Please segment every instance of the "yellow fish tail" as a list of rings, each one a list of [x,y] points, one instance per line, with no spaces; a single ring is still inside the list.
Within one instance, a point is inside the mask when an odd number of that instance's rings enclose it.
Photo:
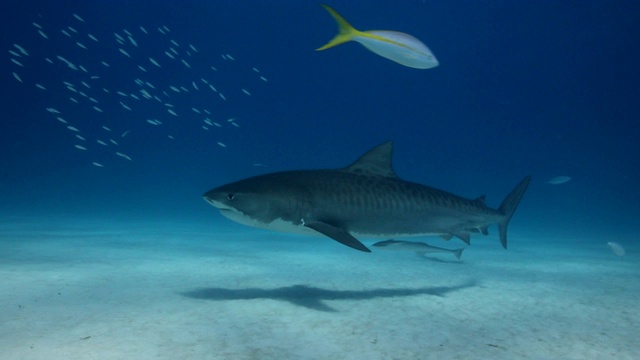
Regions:
[[[336,11],[332,8],[326,5],[322,4],[320,5],[325,8],[335,20],[337,22],[339,30],[337,35],[330,41],[326,44],[321,47],[317,48],[316,51],[321,51],[341,44],[352,40],[353,37],[362,33],[356,29],[352,26]]]

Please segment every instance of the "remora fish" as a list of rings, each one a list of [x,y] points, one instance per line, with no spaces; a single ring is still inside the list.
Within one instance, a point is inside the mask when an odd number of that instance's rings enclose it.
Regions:
[[[375,243],[371,246],[376,247],[383,248],[387,250],[413,251],[421,255],[424,255],[428,253],[435,253],[440,252],[451,253],[458,259],[460,259],[463,251],[466,248],[453,249],[449,249],[432,246],[426,243],[422,242],[401,241],[395,240],[387,240]]]
[[[339,32],[330,42],[315,50],[321,51],[349,41],[355,41],[361,44],[374,53],[405,66],[418,69],[428,69],[438,66],[439,62],[427,46],[415,37],[405,33],[394,31],[378,30],[360,31],[351,26],[342,16],[329,6],[325,5],[321,5],[328,11],[338,24]]]
[[[391,165],[392,143],[387,142],[370,150],[349,166],[341,169],[288,171],[273,173],[252,177],[212,189],[203,195],[204,199],[231,220],[250,226],[280,231],[325,235],[345,245],[361,251],[370,252],[356,237],[402,237],[438,234],[447,239],[456,236],[469,243],[469,231],[478,231],[486,235],[488,226],[498,224],[500,241],[503,247],[507,247],[507,226],[530,181],[530,176],[525,177],[506,198],[498,209],[486,207],[483,196],[474,200],[468,199],[434,188],[400,179],[394,172]]]

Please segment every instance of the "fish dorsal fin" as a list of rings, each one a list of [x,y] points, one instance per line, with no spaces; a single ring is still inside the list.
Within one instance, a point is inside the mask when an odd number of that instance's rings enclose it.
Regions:
[[[390,141],[377,146],[370,150],[349,166],[343,169],[345,171],[362,175],[387,177],[392,178],[398,178],[392,168],[391,160],[392,156],[393,145]]]

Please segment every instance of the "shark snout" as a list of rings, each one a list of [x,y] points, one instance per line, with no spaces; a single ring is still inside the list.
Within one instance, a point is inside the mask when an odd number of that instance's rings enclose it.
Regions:
[[[214,190],[210,190],[202,195],[204,200],[211,205],[217,208],[222,211],[223,210],[232,210],[232,207],[228,205],[224,199],[224,195],[219,191]]]
[[[208,203],[216,207],[220,207],[216,205],[215,197],[215,193],[211,191],[208,191],[202,195],[203,199]]]

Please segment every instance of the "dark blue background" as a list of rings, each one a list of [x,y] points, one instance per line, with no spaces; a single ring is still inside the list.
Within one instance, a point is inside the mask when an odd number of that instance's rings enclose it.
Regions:
[[[630,235],[640,213],[639,77],[640,3],[633,1],[341,1],[329,3],[359,30],[381,29],[403,31],[418,37],[430,47],[442,65],[429,71],[402,67],[351,43],[322,52],[313,51],[335,35],[335,21],[314,1],[6,1],[0,4],[0,37],[4,50],[20,44],[32,53],[24,70],[12,64],[6,51],[1,71],[3,116],[0,125],[0,212],[9,218],[67,215],[124,218],[213,219],[213,210],[199,198],[211,186],[268,171],[345,166],[375,144],[388,140],[395,141],[395,168],[401,177],[472,197],[487,193],[489,205],[495,206],[525,174],[535,177],[515,220],[520,228],[551,234],[586,234],[596,231],[610,237]],[[44,110],[48,107],[67,108],[68,92],[42,91],[13,80],[12,71],[19,71],[24,81],[57,84],[79,74],[41,60],[59,53],[86,57],[87,63],[109,58],[113,68],[131,69],[114,47],[113,32],[126,28],[138,34],[140,24],[151,30],[166,24],[176,39],[197,45],[203,68],[209,60],[220,63],[220,53],[232,53],[240,70],[217,74],[223,84],[252,84],[252,97],[232,97],[223,105],[210,105],[226,117],[238,116],[242,128],[225,130],[216,140],[190,118],[167,119],[166,129],[177,137],[173,143],[143,120],[160,116],[152,110],[135,109],[139,119],[123,147],[135,162],[104,158],[105,168],[91,166],[91,154],[73,149],[73,136]],[[83,52],[56,31],[69,25],[83,27],[103,39],[100,48]],[[169,68],[153,75],[155,83],[175,84],[190,76],[184,68]],[[99,133],[95,111],[68,112],[64,116],[86,125],[82,131]],[[129,86],[138,75],[122,69],[102,79],[112,87]],[[105,109],[107,120],[121,126],[126,112],[118,106]],[[574,180],[559,187],[545,184],[549,177],[569,174]],[[34,31],[33,20],[46,27],[52,39],[44,40]],[[254,85],[253,65],[270,81]],[[188,101],[207,102],[206,96],[192,92]],[[87,22],[80,25],[71,14],[80,14]],[[215,141],[224,141],[229,147],[222,150]]]

